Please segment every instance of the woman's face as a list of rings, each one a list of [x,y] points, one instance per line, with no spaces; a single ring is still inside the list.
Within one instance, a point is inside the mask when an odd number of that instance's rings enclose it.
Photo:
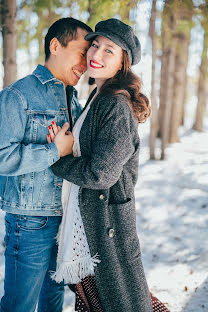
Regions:
[[[101,36],[97,36],[93,41],[91,46],[88,50],[87,55],[87,70],[90,77],[95,78],[96,83],[100,80],[104,81],[108,79],[113,77],[122,67],[122,63],[123,57],[122,48],[120,47],[112,41],[105,37]]]

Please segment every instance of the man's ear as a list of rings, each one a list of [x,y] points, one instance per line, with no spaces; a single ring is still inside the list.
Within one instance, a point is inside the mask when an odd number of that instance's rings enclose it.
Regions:
[[[53,38],[50,42],[50,47],[49,45],[50,53],[55,56],[56,56],[58,52],[60,45],[60,43],[57,38]]]

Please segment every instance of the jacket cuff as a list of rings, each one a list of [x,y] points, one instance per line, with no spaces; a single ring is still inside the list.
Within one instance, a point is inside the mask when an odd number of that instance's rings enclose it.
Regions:
[[[53,142],[51,143],[45,145],[45,146],[48,151],[48,156],[49,154],[48,161],[49,167],[54,164],[54,163],[60,159],[59,153],[55,143]]]

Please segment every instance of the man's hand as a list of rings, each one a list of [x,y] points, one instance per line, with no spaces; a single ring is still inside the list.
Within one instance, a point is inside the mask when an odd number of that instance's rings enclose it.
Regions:
[[[59,153],[60,157],[62,157],[72,153],[72,150],[74,142],[74,138],[71,132],[69,130],[68,132],[69,124],[70,123],[65,123],[62,128],[56,126],[55,122],[52,122],[52,126],[49,126],[49,133],[47,136],[47,142],[49,143],[53,142],[55,143]]]

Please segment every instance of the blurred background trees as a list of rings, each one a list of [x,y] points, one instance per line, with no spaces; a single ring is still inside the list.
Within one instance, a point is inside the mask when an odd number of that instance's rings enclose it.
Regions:
[[[152,110],[149,141],[151,159],[165,159],[165,149],[169,143],[175,143],[180,141],[180,130],[185,124],[197,131],[204,131],[207,118],[207,104],[208,92],[206,87],[207,83],[208,51],[208,0],[93,0],[0,0],[0,23],[1,27],[0,48],[0,56],[2,64],[1,71],[0,89],[31,72],[38,63],[44,64],[44,38],[48,28],[54,21],[62,17],[72,16],[85,22],[93,28],[98,21],[112,17],[116,17],[133,26],[142,44],[143,53],[142,57],[143,61],[132,69],[144,79],[144,92],[151,98]],[[79,84],[85,86],[80,88],[80,96],[86,99],[88,95],[88,78],[86,74]],[[195,109],[190,123],[190,106]]]
[[[17,41],[16,39],[17,35],[16,20],[16,0],[1,0],[0,5],[0,22],[2,26],[2,31],[3,51],[3,55],[4,79],[4,87],[11,83],[12,82],[16,79],[16,67],[17,69],[16,60],[16,45]]]

